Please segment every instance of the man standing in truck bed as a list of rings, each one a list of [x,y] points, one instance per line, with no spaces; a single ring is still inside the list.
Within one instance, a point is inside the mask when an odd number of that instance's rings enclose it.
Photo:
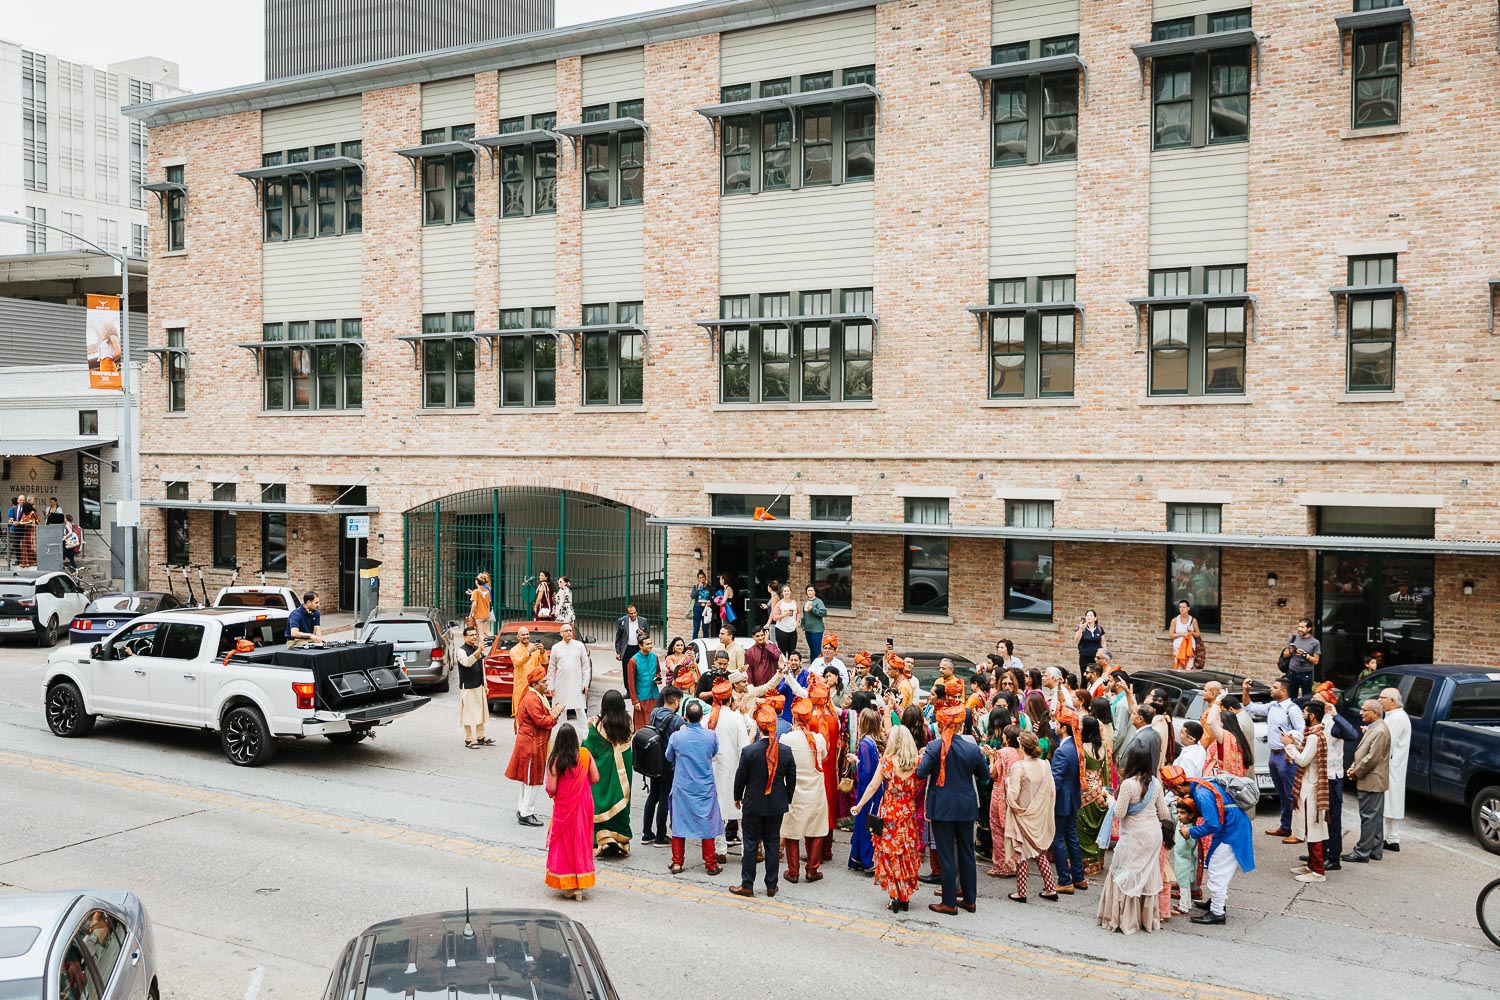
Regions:
[[[314,592],[309,591],[303,594],[302,605],[293,610],[289,616],[287,626],[287,639],[289,648],[298,648],[323,643],[318,595]]]

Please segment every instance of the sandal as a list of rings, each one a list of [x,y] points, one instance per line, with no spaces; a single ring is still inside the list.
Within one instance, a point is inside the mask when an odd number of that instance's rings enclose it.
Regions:
[[[487,747],[495,746],[495,740],[488,738],[483,738],[475,742],[477,742],[480,746]]]
[[[465,747],[469,749],[480,749],[480,744],[474,741],[465,741]]]
[[[1012,901],[1018,903],[1025,903],[1028,901],[1028,897],[1024,895],[1020,895],[1014,893],[1008,894],[1007,898]]]
[[[669,873],[676,875],[681,873],[684,869],[684,865],[679,865],[674,863],[674,864],[669,865]]]

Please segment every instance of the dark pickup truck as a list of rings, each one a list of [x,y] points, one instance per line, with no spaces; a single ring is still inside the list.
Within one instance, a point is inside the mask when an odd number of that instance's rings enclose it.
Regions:
[[[1468,807],[1474,834],[1485,850],[1500,855],[1500,672],[1462,665],[1404,665],[1384,668],[1360,680],[1341,698],[1339,710],[1358,725],[1358,706],[1366,699],[1377,698],[1381,689],[1393,687],[1400,691],[1413,728],[1407,775],[1407,790]]]

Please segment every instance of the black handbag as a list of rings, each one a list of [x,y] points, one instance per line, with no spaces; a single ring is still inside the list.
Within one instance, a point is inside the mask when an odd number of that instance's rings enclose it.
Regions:
[[[872,836],[880,836],[883,834],[884,824],[883,818],[877,815],[867,817],[866,821],[868,830]]]

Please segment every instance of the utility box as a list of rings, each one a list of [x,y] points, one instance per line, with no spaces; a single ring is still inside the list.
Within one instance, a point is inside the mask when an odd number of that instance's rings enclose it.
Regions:
[[[380,560],[360,556],[358,561],[357,570],[358,577],[356,589],[355,612],[357,621],[366,621],[379,604],[380,587],[379,568],[382,564]]]

